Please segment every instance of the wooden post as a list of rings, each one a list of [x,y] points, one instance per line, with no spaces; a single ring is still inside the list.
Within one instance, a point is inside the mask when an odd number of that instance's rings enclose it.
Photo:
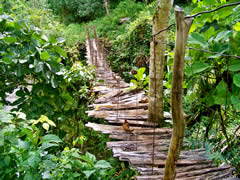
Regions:
[[[149,94],[148,117],[148,121],[156,123],[158,123],[161,128],[163,125],[164,120],[163,109],[163,84],[164,73],[165,51],[165,44],[161,42],[166,42],[167,40],[167,31],[163,31],[162,33],[158,33],[158,31],[167,27],[168,27],[170,14],[171,14],[172,4],[174,2],[167,0],[158,0],[157,3],[158,3],[153,17],[153,26],[152,28],[153,40],[150,45],[150,60],[149,83]]]
[[[185,132],[185,122],[182,103],[182,89],[184,77],[184,60],[185,52],[187,41],[189,30],[193,22],[193,18],[189,18],[185,19],[184,16],[184,10],[177,6],[175,8],[176,30],[176,34],[174,58],[173,71],[172,78],[171,101],[172,112],[173,126],[173,131],[167,159],[165,166],[164,176],[163,180],[173,180],[176,175],[176,164],[179,157],[184,136]]]
[[[90,35],[89,26],[86,27],[88,37],[87,37],[89,45],[88,48],[89,46],[90,58],[90,64],[93,64],[93,57],[94,59],[93,54],[93,49]]]

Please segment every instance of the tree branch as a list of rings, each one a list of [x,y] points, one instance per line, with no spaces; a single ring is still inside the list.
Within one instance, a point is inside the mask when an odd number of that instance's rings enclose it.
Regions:
[[[240,2],[235,2],[237,3],[224,4],[226,5],[219,6],[219,7],[212,10],[207,11],[203,11],[193,15],[185,16],[185,18],[194,18],[198,16],[206,13],[210,13],[216,11],[225,7],[236,6],[236,5],[240,5]]]

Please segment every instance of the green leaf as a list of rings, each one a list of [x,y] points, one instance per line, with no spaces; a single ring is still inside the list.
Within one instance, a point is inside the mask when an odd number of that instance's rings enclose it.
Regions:
[[[59,145],[55,143],[51,143],[45,142],[46,143],[42,143],[41,148],[43,150],[45,150],[51,147],[55,147],[59,146]]]
[[[29,149],[29,143],[26,141],[24,141],[20,139],[18,139],[18,143],[17,147],[20,149],[25,149],[25,150]]]
[[[41,160],[40,157],[40,155],[38,151],[33,151],[35,152],[30,152],[29,154],[30,156],[27,160],[28,164],[33,168],[36,168]]]
[[[240,110],[240,100],[237,96],[233,95],[232,94],[231,99],[232,103],[234,107],[238,110]]]
[[[240,31],[240,22],[237,22],[234,26],[234,30],[239,31]]]
[[[104,160],[100,160],[99,162],[98,160],[94,167],[97,168],[102,169],[100,168],[104,169],[108,168],[112,168],[111,164],[108,162]]]
[[[51,84],[53,88],[57,88],[58,87],[58,83],[54,76],[52,76],[51,79]]]
[[[87,170],[82,172],[85,174],[86,178],[88,178],[97,170]]]
[[[3,111],[5,110],[0,110],[0,121],[4,123],[11,123],[11,121],[13,118],[13,116],[9,114],[10,113]]]
[[[134,75],[138,81],[143,80],[143,75],[145,71],[145,69],[146,68],[143,67],[139,68],[136,75]]]
[[[2,128],[0,131],[0,147],[3,146],[4,146],[4,130]]]
[[[203,47],[207,47],[208,45],[208,44],[204,36],[201,34],[193,32],[190,36],[189,35],[188,42],[191,44],[198,44],[202,46]]]
[[[60,43],[66,42],[64,41],[66,40],[62,37],[58,38],[57,37],[57,42]]]
[[[43,123],[42,126],[44,129],[48,131],[49,129],[49,124],[47,123]]]
[[[2,58],[2,62],[6,64],[11,64],[13,62],[10,58],[5,56],[5,57]]]
[[[240,73],[237,74],[236,73],[233,77],[233,80],[234,84],[238,87],[240,87]]]
[[[92,154],[88,152],[83,156],[80,156],[80,160],[81,159],[89,163],[93,163],[92,164],[96,161],[96,157]]]
[[[238,64],[230,65],[229,67],[229,71],[236,72],[236,71],[240,71],[240,63]]]
[[[54,47],[57,53],[62,56],[66,58],[67,57],[67,53],[60,47],[58,46],[56,46]]]
[[[222,39],[226,39],[230,37],[232,35],[232,31],[221,31],[221,32],[217,34],[216,38],[213,40],[218,41]]]
[[[35,72],[38,73],[42,71],[44,66],[43,62],[38,62],[40,63],[36,64],[35,68]]]
[[[49,59],[50,56],[49,55],[47,51],[43,51],[45,52],[41,52],[40,58],[43,60],[45,60]]]
[[[57,136],[53,134],[49,134],[44,136],[43,136],[40,142],[40,143],[44,143],[48,142],[59,143],[63,141]]]
[[[15,37],[11,36],[3,38],[4,41],[8,43],[13,43],[17,41],[17,39]]]
[[[17,64],[17,72],[16,70],[17,77],[21,77],[23,75],[23,71],[22,66],[21,64]]]
[[[202,72],[212,66],[208,65],[210,64],[200,62],[196,62],[198,63],[194,63],[192,66],[192,68],[193,74],[194,74]]]

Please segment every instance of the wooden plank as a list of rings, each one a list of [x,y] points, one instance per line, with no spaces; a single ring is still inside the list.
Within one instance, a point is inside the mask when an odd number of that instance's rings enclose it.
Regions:
[[[122,126],[117,126],[101,124],[93,123],[89,122],[84,126],[92,128],[97,131],[107,131],[113,132],[110,134],[119,134],[119,133],[123,134],[123,133],[127,134],[131,134],[136,135],[134,134],[141,135],[152,135],[154,133],[156,135],[171,135],[172,130],[169,128],[158,128],[152,129],[154,128],[148,128],[132,126],[131,129],[135,130],[134,131],[130,133],[123,130]]]
[[[121,104],[115,104],[109,103],[105,103],[103,104],[93,104],[93,106],[95,109],[102,110],[111,110],[109,111],[116,110],[125,110],[140,109],[147,109],[148,105],[147,103],[137,103]]]
[[[157,126],[157,124],[155,123],[150,122],[146,121],[136,120],[127,120],[130,126],[132,125],[136,126],[151,127]],[[125,120],[121,119],[118,119],[114,120],[107,120],[105,121],[111,124],[121,125],[123,124]]]

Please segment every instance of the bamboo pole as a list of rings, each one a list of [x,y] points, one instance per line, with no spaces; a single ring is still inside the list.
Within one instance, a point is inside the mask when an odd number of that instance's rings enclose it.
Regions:
[[[173,71],[172,78],[171,101],[172,114],[173,124],[173,131],[167,159],[165,166],[164,175],[164,180],[173,180],[176,175],[176,164],[179,157],[184,136],[185,132],[185,122],[182,103],[182,89],[184,77],[184,60],[185,52],[187,41],[189,30],[193,22],[193,18],[184,19],[184,10],[177,6],[175,8],[176,30],[176,34],[174,58]]]

